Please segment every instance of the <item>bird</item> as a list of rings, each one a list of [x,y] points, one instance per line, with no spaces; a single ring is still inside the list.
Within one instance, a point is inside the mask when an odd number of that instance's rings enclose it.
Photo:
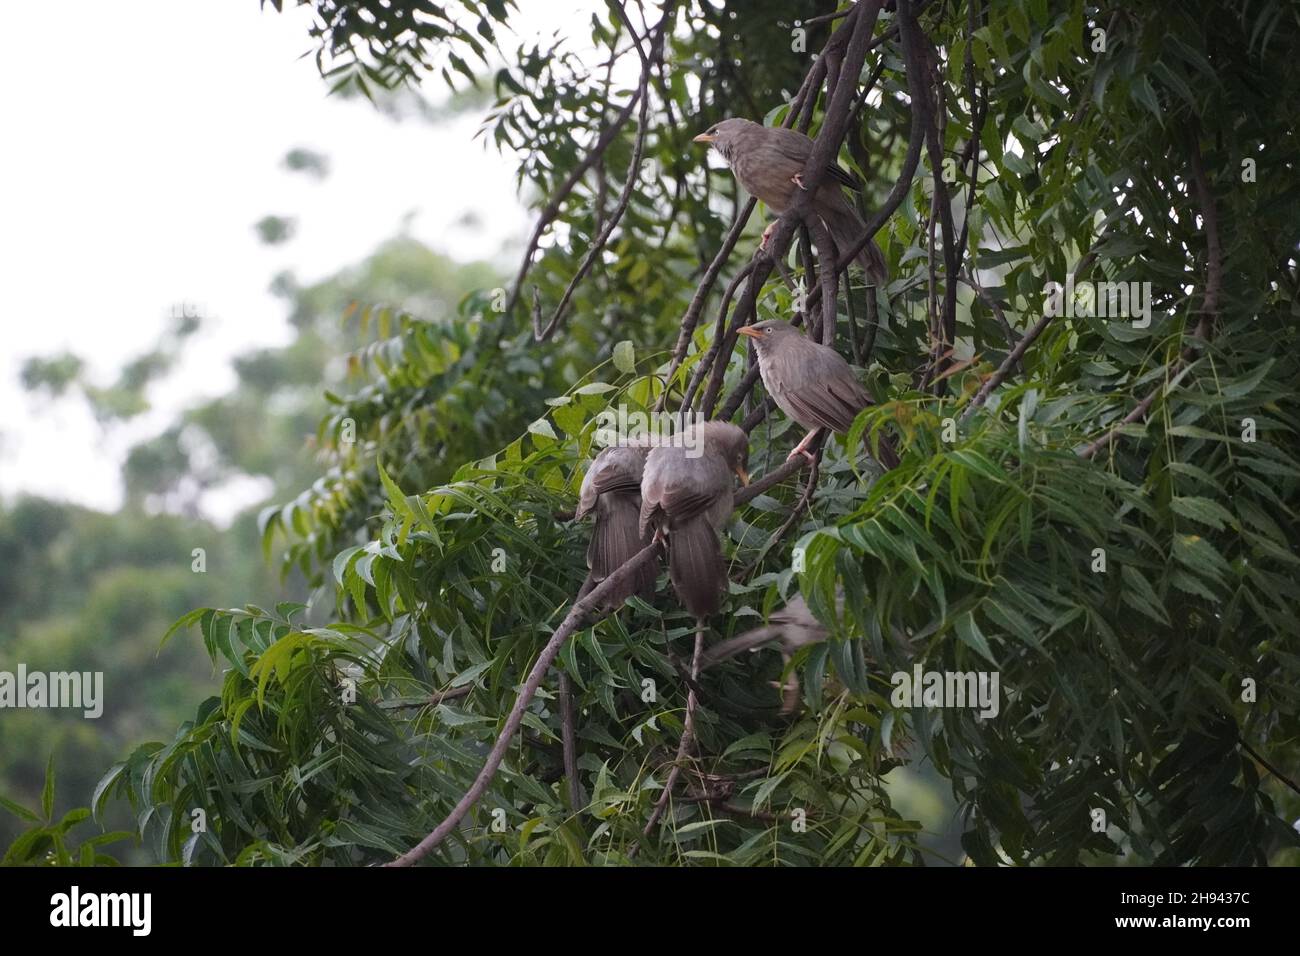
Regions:
[[[769,623],[718,643],[706,651],[702,660],[702,669],[713,666],[729,658],[748,650],[756,650],[764,645],[776,644],[782,655],[784,668],[800,648],[827,640],[829,632],[827,628],[814,617],[802,595],[796,593],[785,606],[769,615]],[[790,713],[797,703],[799,687],[798,679],[792,673],[787,683],[777,686],[782,692],[783,704],[781,713]]]
[[[582,481],[575,518],[580,519],[594,513],[594,527],[585,555],[589,571],[584,593],[601,582],[650,543],[650,536],[640,530],[641,483],[650,443],[633,441],[604,448],[593,461]],[[653,593],[658,571],[654,563],[646,563],[640,567],[626,585],[611,593],[605,602],[605,608],[614,608],[634,594],[648,599]]]
[[[648,452],[642,480],[639,531],[642,536],[654,528],[654,539],[667,540],[669,579],[683,607],[701,622],[719,609],[727,581],[718,534],[734,508],[732,472],[748,485],[748,436],[741,428],[728,423],[708,420],[693,426],[678,439],[659,444]]]
[[[831,347],[815,342],[789,323],[775,318],[739,328],[739,333],[753,339],[756,347],[760,372],[765,387],[779,408],[790,418],[810,430],[786,459],[802,454],[812,460],[807,448],[823,428],[842,434],[848,431],[859,412],[874,403],[866,389],[860,384],[848,362]],[[887,436],[882,436],[877,460],[887,469],[898,465],[898,456]]]
[[[731,118],[720,121],[693,138],[693,142],[710,144],[726,160],[740,184],[749,194],[761,200],[779,217],[793,204],[797,189],[806,190],[800,177],[813,149],[813,141],[803,133],[779,127],[767,127],[743,118]],[[848,171],[832,163],[813,200],[812,209],[825,225],[836,248],[844,253],[859,242],[866,225],[842,192],[843,186],[857,190],[860,185]],[[873,238],[855,259],[871,281],[882,285],[889,277],[882,251]],[[765,246],[776,224],[772,223],[764,232],[762,242]]]

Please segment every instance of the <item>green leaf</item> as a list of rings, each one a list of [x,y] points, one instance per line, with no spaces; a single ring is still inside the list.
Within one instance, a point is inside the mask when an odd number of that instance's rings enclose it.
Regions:
[[[40,822],[42,817],[31,811],[10,799],[0,795],[0,807],[28,822]]]
[[[1221,531],[1225,526],[1237,527],[1237,522],[1233,515],[1215,501],[1200,496],[1176,496],[1171,499],[1171,508],[1177,513]]]
[[[54,757],[52,753],[48,759],[41,799],[42,812],[46,821],[52,821],[53,815],[55,784],[55,764]]]
[[[963,643],[970,647],[996,667],[998,662],[993,655],[988,642],[975,620],[974,612],[967,612],[957,619],[955,626],[955,630],[958,637]]]
[[[549,421],[543,418],[530,423],[526,430],[533,435],[549,439],[554,442],[559,440]]]
[[[635,349],[631,340],[622,340],[615,345],[613,352],[613,362],[617,370],[626,374],[632,374],[636,371]]]

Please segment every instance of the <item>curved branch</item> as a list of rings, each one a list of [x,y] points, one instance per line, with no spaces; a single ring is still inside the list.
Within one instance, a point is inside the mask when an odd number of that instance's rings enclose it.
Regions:
[[[543,648],[528,676],[478,776],[447,817],[414,848],[390,862],[388,866],[410,866],[427,856],[452,832],[472,806],[485,794],[522,722],[524,714],[540,686],[541,682],[563,645],[601,604],[606,596],[625,586],[640,568],[658,554],[660,544],[657,540],[641,550],[573,605],[569,612]]]
[[[752,196],[737,216],[722,245],[707,269],[682,320],[678,337],[665,381],[669,383],[685,358],[701,312],[722,268],[732,253],[757,203]],[[655,411],[662,411],[667,400],[668,388],[664,389]]]
[[[1022,338],[1008,354],[1000,366],[981,387],[970,403],[961,414],[959,420],[965,420],[978,408],[983,405],[989,396],[1007,377],[1019,362],[1028,347],[1042,332],[1054,316],[1051,312],[1043,316]]]
[[[650,818],[643,830],[643,836],[649,836],[658,822],[666,808],[694,741],[694,719],[698,704],[698,698],[694,686],[689,685],[683,730],[673,764]],[[696,634],[691,667],[691,684],[695,681],[700,673],[703,654],[705,628],[702,620],[697,622]]]

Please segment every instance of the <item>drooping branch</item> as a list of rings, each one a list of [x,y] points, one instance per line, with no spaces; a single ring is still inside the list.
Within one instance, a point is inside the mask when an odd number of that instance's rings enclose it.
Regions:
[[[635,188],[639,182],[641,163],[647,129],[649,67],[642,74],[638,90],[640,106],[632,156],[627,169],[623,191],[612,213],[605,222],[583,260],[567,285],[559,303],[545,327],[540,326],[540,308],[534,308],[532,319],[535,341],[542,342],[550,338],[561,323],[577,287],[586,276],[603,250],[613,232],[623,218]]]
[[[1054,316],[1051,312],[1043,316],[1021,339],[1007,355],[999,367],[983,384],[980,389],[960,416],[960,420],[965,420],[977,409],[983,405],[991,394],[1007,377],[1020,361],[1029,345],[1040,335]]]
[[[643,836],[649,836],[665,811],[685,762],[689,756],[695,738],[694,725],[695,715],[698,705],[698,698],[693,685],[700,673],[704,647],[705,624],[700,620],[697,626],[691,666],[691,680],[688,684],[687,700],[682,733],[673,764],[649,820],[643,830]]]
[[[453,831],[473,805],[486,793],[542,681],[563,645],[601,606],[607,596],[625,587],[641,567],[656,557],[662,545],[656,540],[641,550],[575,603],[543,648],[529,674],[478,776],[447,817],[414,848],[390,862],[387,866],[410,866],[427,856]]]

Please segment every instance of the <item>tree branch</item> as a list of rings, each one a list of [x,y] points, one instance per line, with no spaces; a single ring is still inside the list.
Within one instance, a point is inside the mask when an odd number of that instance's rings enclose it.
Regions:
[[[592,613],[596,611],[607,596],[626,585],[641,566],[653,559],[661,548],[656,540],[640,551],[573,605],[569,612],[543,648],[528,676],[478,776],[447,817],[414,848],[390,862],[387,866],[410,866],[427,856],[451,833],[469,810],[486,792],[510,745],[512,739],[522,723],[523,717],[550,666],[564,644]]]
[[[689,685],[682,737],[680,739],[674,762],[648,822],[643,830],[643,836],[650,836],[666,808],[694,740],[694,718],[698,703],[697,695],[693,686]],[[705,626],[702,620],[697,622],[696,635],[691,667],[691,681],[695,681],[699,675],[703,653]]]

